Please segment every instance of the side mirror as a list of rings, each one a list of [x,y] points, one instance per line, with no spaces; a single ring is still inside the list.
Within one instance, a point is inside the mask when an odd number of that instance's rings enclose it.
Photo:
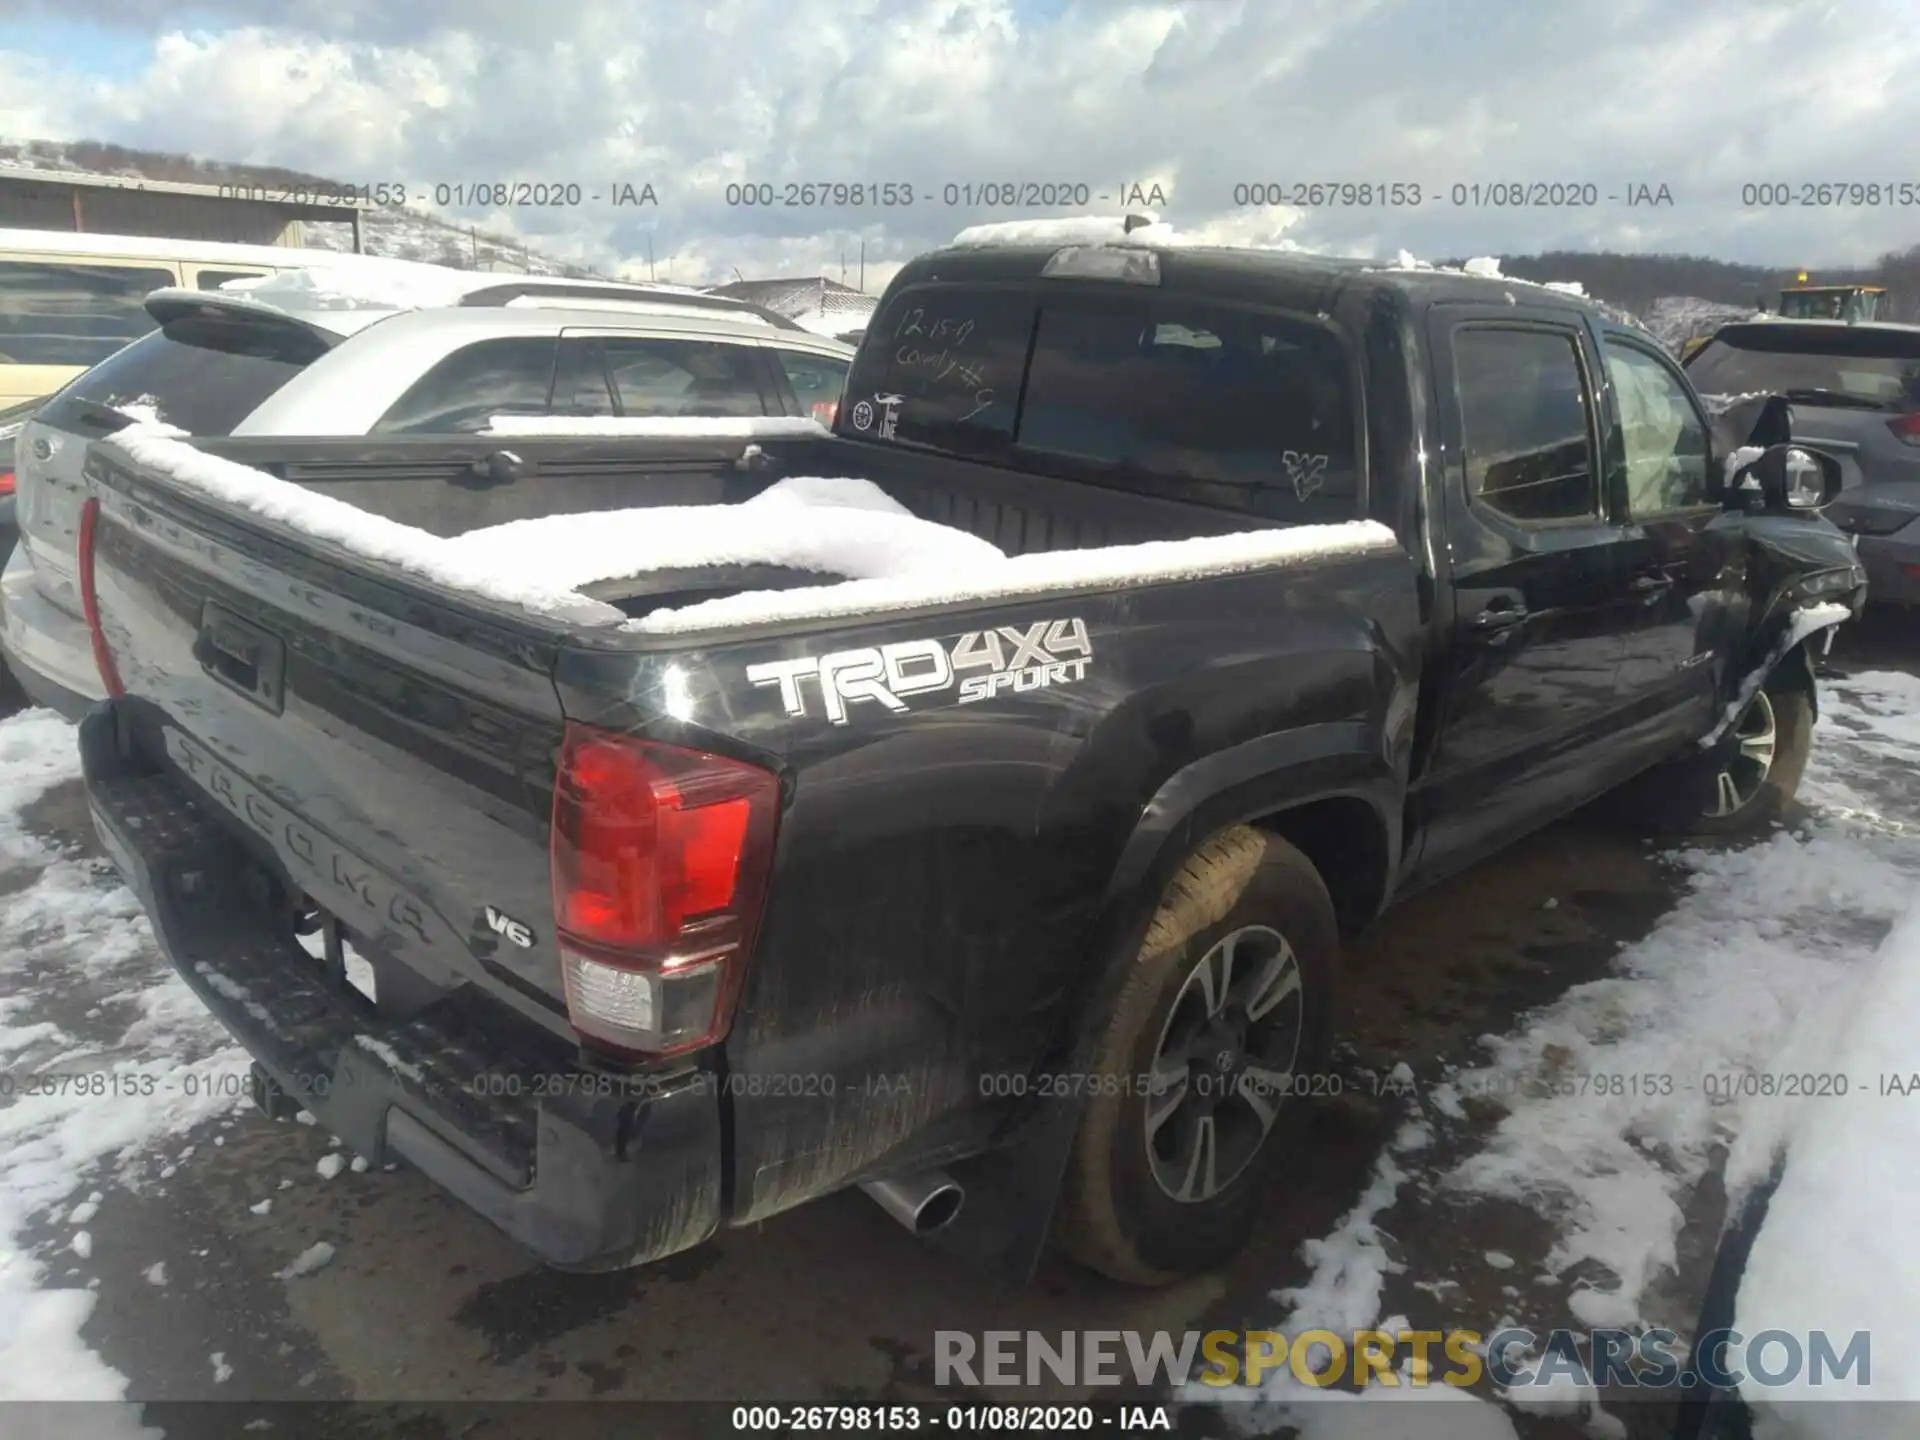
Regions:
[[[1843,486],[1843,470],[1835,458],[1802,445],[1774,444],[1730,477],[1729,488],[1736,499],[1758,487],[1763,509],[1776,512],[1815,512],[1834,500]]]

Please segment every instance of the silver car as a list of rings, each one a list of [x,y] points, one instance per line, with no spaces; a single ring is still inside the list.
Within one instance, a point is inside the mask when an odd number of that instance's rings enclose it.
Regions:
[[[1708,397],[1770,392],[1782,394],[1792,403],[1794,437],[1838,458],[1845,474],[1842,494],[1825,512],[1836,525],[1854,535],[1868,578],[1872,603],[1920,604],[1920,325],[1769,319],[1725,325],[1685,363],[1697,390]]]
[[[152,416],[198,437],[460,434],[484,429],[493,415],[812,416],[830,424],[854,350],[746,303],[677,289],[476,274],[463,297],[428,308],[343,304],[335,294],[313,308],[246,290],[160,290],[145,302],[160,327],[109,357],[46,401],[16,439],[19,542],[0,577],[4,658],[31,698],[75,719],[103,694],[77,583],[77,542],[87,444],[130,423],[129,415]]]

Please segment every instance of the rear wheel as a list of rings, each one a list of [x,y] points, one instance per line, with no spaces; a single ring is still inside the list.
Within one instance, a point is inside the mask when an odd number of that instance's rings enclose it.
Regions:
[[[1245,1243],[1273,1167],[1296,1142],[1307,1078],[1324,1066],[1330,1033],[1339,938],[1332,903],[1312,864],[1288,842],[1248,827],[1233,827],[1207,841],[1174,876],[1150,925],[1101,1044],[1066,1183],[1057,1234],[1068,1254],[1101,1273],[1129,1283],[1157,1285],[1223,1263]]]

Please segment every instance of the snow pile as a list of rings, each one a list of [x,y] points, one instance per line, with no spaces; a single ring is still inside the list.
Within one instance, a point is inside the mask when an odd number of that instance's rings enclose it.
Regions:
[[[1062,589],[1121,588],[1182,581],[1345,558],[1403,553],[1392,530],[1376,521],[1350,521],[1102,548],[1032,553],[978,566],[968,573],[918,572],[900,577],[850,580],[837,585],[747,593],[651,612],[623,628],[656,635],[680,634],[711,628],[803,620],[829,621],[892,610],[1012,599]]]
[[[186,437],[190,433],[165,421],[161,417],[154,396],[143,395],[135,399],[114,404],[112,408],[152,432],[175,437]]]
[[[225,282],[220,289],[289,311],[370,310],[396,311],[457,305],[468,292],[500,281],[501,277],[404,260],[358,255],[334,265],[321,265]]]
[[[1648,937],[1620,954],[1614,976],[1574,989],[1513,1036],[1495,1041],[1490,1069],[1466,1078],[1475,1092],[1518,1097],[1487,1145],[1449,1177],[1450,1188],[1518,1201],[1559,1220],[1562,1232],[1547,1264],[1558,1273],[1585,1262],[1614,1278],[1610,1288],[1580,1288],[1569,1298],[1573,1314],[1584,1324],[1617,1324],[1640,1319],[1643,1291],[1654,1276],[1674,1264],[1680,1200],[1705,1173],[1714,1145],[1743,1129],[1745,1099],[1724,1095],[1730,1076],[1778,1071],[1781,1045],[1809,1000],[1844,980],[1872,955],[1861,928],[1905,912],[1920,876],[1920,852],[1903,833],[1920,815],[1896,821],[1853,803],[1858,797],[1834,777],[1861,769],[1860,736],[1894,735],[1920,698],[1920,679],[1879,676],[1823,686],[1822,714],[1802,798],[1826,810],[1801,833],[1781,832],[1744,850],[1684,852],[1679,858],[1692,872],[1690,892]],[[1672,1076],[1672,1082],[1617,1096],[1549,1083],[1560,1076]],[[1893,746],[1912,764],[1920,750],[1910,741]]]
[[[289,483],[254,468],[206,454],[177,439],[137,424],[100,442],[121,450],[132,460],[221,500],[303,533],[449,588],[461,589],[580,625],[610,624],[624,618],[616,608],[521,575],[516,567],[503,572],[495,565],[474,565],[450,549],[445,539]]]
[[[102,1166],[130,1181],[153,1143],[230,1109],[246,1070],[246,1058],[156,951],[134,896],[96,865],[63,855],[33,832],[25,816],[36,800],[79,781],[79,761],[73,728],[44,710],[30,710],[0,722],[0,860],[22,884],[0,895],[0,1050],[18,1081],[37,1075],[101,1076],[105,1081],[28,1092],[23,1082],[0,1111],[0,1402],[23,1399],[116,1401],[124,1398],[126,1379],[106,1366],[79,1338],[97,1295],[75,1281],[57,1282],[49,1265],[91,1258],[98,1215]],[[23,1233],[90,1180],[96,1181],[68,1215],[67,1255],[45,1262],[23,1248]],[[56,995],[63,1011],[86,1010],[96,1019],[89,1041],[77,1041],[40,1017],[40,1006]],[[146,1272],[154,1284],[165,1284],[164,1263]],[[103,1427],[121,1412],[101,1411]]]
[[[490,417],[484,435],[536,437],[595,436],[715,439],[824,438],[829,432],[811,417],[762,416],[747,417],[611,416],[536,416],[498,415]]]
[[[335,1247],[327,1241],[318,1241],[303,1251],[285,1267],[275,1273],[276,1278],[283,1279],[301,1278],[316,1273],[332,1261],[336,1253]]]
[[[1846,1095],[1778,1096],[1759,1102],[1728,1163],[1729,1188],[1735,1195],[1761,1177],[1784,1149],[1786,1169],[1751,1250],[1736,1302],[1735,1327],[1749,1337],[1771,1329],[1826,1331],[1838,1355],[1856,1331],[1869,1331],[1875,1360],[1870,1393],[1830,1378],[1824,1390],[1811,1388],[1805,1369],[1788,1388],[1746,1387],[1749,1401],[1807,1401],[1825,1397],[1920,1402],[1920,1372],[1903,1360],[1920,1350],[1920,1250],[1911,1243],[1913,1197],[1920,1191],[1920,903],[1915,900],[1881,945],[1876,957],[1829,991],[1808,989],[1809,1007],[1782,1052],[1778,1067],[1786,1073],[1846,1074]],[[1909,1434],[1912,1416],[1889,1417],[1880,1405],[1779,1415],[1785,1434],[1830,1437]]]
[[[558,515],[514,522],[467,533],[448,542],[452,552],[477,568],[502,571],[518,564],[535,570],[553,583],[574,588],[654,571],[736,564],[767,564],[861,579],[977,571],[1005,563],[1002,551],[966,532],[915,517],[866,480],[794,476],[733,507],[681,506]]]
[[[135,462],[276,523],[443,586],[585,627],[617,623],[646,634],[676,634],[714,627],[804,619],[830,620],[885,610],[1021,597],[1070,587],[1135,587],[1365,555],[1400,553],[1394,532],[1375,521],[1355,521],[1010,558],[968,533],[912,517],[863,480],[797,476],[738,506],[661,507],[544,517],[445,538],[378,516],[136,425],[106,440]],[[620,610],[570,588],[666,568],[749,563],[787,565],[850,578],[823,585],[731,596],[625,620]]]
[[[1677,352],[1688,339],[1709,334],[1723,325],[1752,318],[1755,313],[1751,307],[1724,303],[1693,296],[1659,296],[1650,302],[1645,313],[1645,326],[1669,348]]]
[[[1274,1298],[1288,1312],[1273,1329],[1409,1328],[1400,1315],[1376,1320],[1399,1264],[1379,1218],[1399,1205],[1398,1224],[1472,1232],[1479,1202],[1523,1204],[1555,1226],[1547,1269],[1572,1280],[1568,1325],[1653,1324],[1688,1333],[1696,1315],[1649,1312],[1649,1285],[1674,1267],[1684,1201],[1733,1139],[1727,1182],[1736,1190],[1764,1171],[1783,1136],[1793,1137],[1787,1184],[1774,1202],[1794,1231],[1742,1292],[1738,1329],[1826,1327],[1840,1339],[1870,1327],[1877,1357],[1906,1355],[1920,1268],[1905,1239],[1907,1198],[1920,1188],[1920,1112],[1914,1097],[1816,1098],[1788,1104],[1746,1097],[1739,1077],[1846,1070],[1857,1093],[1888,1072],[1920,1082],[1913,1018],[1920,1010],[1920,919],[1914,918],[1920,832],[1920,678],[1883,672],[1822,684],[1822,714],[1801,795],[1814,812],[1807,826],[1738,850],[1686,850],[1672,857],[1691,872],[1686,895],[1643,939],[1620,952],[1610,976],[1575,988],[1490,1045],[1490,1063],[1425,1091],[1424,1118],[1401,1126],[1356,1205],[1327,1236],[1303,1247],[1311,1278]],[[1417,1430],[1343,1428],[1352,1395],[1304,1389],[1289,1373],[1276,1373],[1251,1392],[1192,1387],[1184,1399],[1259,1399],[1249,1419],[1295,1424],[1307,1435],[1438,1434],[1436,1413],[1422,1409]],[[1587,1388],[1556,1376],[1553,1386],[1519,1388],[1500,1397],[1519,1410],[1583,1416],[1588,1434],[1622,1433]],[[1494,1126],[1463,1159],[1431,1163],[1428,1132],[1451,1136],[1468,1123],[1460,1092],[1497,1107]],[[1487,1331],[1490,1316],[1418,1317],[1423,1328],[1462,1323]],[[1373,1384],[1363,1399],[1413,1398],[1449,1387],[1397,1394]],[[1907,917],[1875,957],[1880,925]],[[1826,1292],[1810,1277],[1831,1270],[1837,1278]],[[1412,1285],[1439,1295],[1448,1281]]]

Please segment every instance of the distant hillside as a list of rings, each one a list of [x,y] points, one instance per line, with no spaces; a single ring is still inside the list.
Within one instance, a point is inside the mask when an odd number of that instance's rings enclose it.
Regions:
[[[1739,264],[1701,256],[1561,251],[1500,257],[1503,271],[1522,279],[1579,281],[1591,295],[1632,311],[1652,325],[1657,305],[1674,315],[1689,304],[1704,308],[1721,307],[1742,313],[1777,306],[1780,289],[1794,282],[1797,269]],[[1871,266],[1825,267],[1810,263],[1807,270],[1816,283],[1861,283],[1885,285],[1889,292],[1882,318],[1920,322],[1920,244],[1904,251],[1885,254]]]
[[[258,186],[268,188],[313,188],[339,183],[323,177],[280,167],[235,164],[166,152],[147,151],[93,141],[61,142],[0,140],[0,164],[131,177],[164,182]],[[366,211],[361,225],[366,253],[476,270],[499,270],[539,275],[586,277],[599,273],[547,257],[513,238],[458,225],[417,210],[384,208]],[[351,251],[351,224],[306,223],[307,244],[316,249]]]

